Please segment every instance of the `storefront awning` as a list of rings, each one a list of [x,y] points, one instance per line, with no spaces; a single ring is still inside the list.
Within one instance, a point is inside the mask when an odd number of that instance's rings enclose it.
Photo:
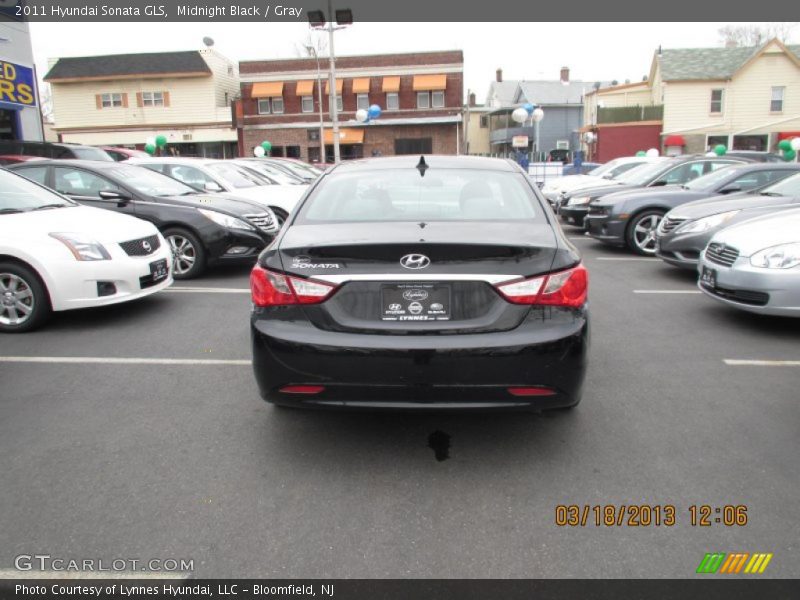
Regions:
[[[313,90],[314,80],[304,80],[302,81],[298,81],[296,87],[296,96],[309,96],[313,94]]]
[[[788,139],[790,140],[800,136],[800,132],[796,131],[797,132],[784,132],[778,133],[778,141],[785,140],[783,139]]]
[[[251,95],[252,98],[264,98],[279,97],[283,95],[283,82],[258,82],[253,84]]]
[[[353,93],[358,94],[369,93],[370,87],[370,80],[369,76],[364,78],[357,78],[353,80]]]
[[[339,145],[347,145],[362,144],[364,137],[364,130],[362,129],[342,128],[339,132]],[[333,129],[324,129],[324,143],[328,145],[333,143]]]
[[[343,84],[343,79],[336,79],[336,92],[337,96],[342,94]],[[325,93],[328,94],[330,93],[330,87],[329,80],[326,81],[325,89]]]
[[[437,91],[446,89],[446,74],[441,74],[439,75],[416,75],[413,79],[413,91]]]
[[[685,138],[681,135],[667,135],[664,141],[664,146],[685,146]]]
[[[395,92],[399,92],[400,86],[400,76],[388,76],[383,78],[382,85],[382,92],[387,93]]]

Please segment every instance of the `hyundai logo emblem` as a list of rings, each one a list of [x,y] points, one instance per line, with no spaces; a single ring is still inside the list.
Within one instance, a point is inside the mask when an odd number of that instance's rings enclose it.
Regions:
[[[403,256],[400,260],[400,265],[405,268],[410,269],[422,269],[428,267],[431,261],[427,256],[420,254],[410,254]]]
[[[145,251],[149,253],[150,252],[152,248],[150,243],[148,241],[144,240],[142,243],[142,247]]]

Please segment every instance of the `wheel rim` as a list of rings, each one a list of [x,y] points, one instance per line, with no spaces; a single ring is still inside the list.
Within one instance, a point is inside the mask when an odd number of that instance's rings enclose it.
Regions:
[[[655,252],[656,236],[657,229],[663,217],[655,214],[643,217],[634,224],[633,236],[635,245],[643,252],[651,254]]]
[[[175,274],[182,275],[187,273],[192,269],[195,264],[197,257],[196,249],[189,239],[179,234],[174,234],[167,237],[171,248],[173,257],[173,271]]]
[[[0,324],[7,325],[20,325],[26,322],[32,315],[35,307],[35,298],[29,283],[17,275],[10,273],[0,273]]]

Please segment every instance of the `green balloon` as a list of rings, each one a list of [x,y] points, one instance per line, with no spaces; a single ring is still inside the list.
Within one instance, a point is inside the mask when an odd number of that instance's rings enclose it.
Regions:
[[[713,150],[717,156],[723,156],[727,151],[726,145],[721,144],[716,145]]]
[[[794,160],[797,154],[796,151],[790,148],[789,150],[784,150],[783,155],[783,159],[786,161],[790,161]]]
[[[272,146],[271,142],[267,141],[262,141],[261,146],[267,153],[271,151]]]
[[[161,134],[156,137],[156,145],[159,147],[164,147],[167,143],[167,138],[165,135]]]
[[[146,152],[151,155],[154,155],[156,151],[156,146],[152,144],[146,144],[144,147],[145,152]]]
[[[788,151],[792,150],[791,144],[790,140],[784,139],[785,140],[781,140],[778,144],[779,149],[784,151]]]
[[[644,157],[646,156],[646,152],[642,150],[641,150],[637,152],[636,153],[635,157]]]

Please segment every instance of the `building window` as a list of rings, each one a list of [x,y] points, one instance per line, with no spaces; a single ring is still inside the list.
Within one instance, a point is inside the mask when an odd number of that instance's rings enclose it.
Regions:
[[[488,117],[487,115],[484,115],[480,116],[480,128],[488,128],[489,123],[488,122]]]
[[[430,92],[424,91],[426,92],[417,92],[417,109],[426,109],[430,108]]]
[[[387,110],[399,110],[399,93],[395,92],[390,92],[386,94],[386,106]]]
[[[772,87],[771,101],[770,106],[770,112],[783,112],[783,105],[784,93],[785,87],[779,86],[781,87]]]
[[[432,138],[417,138],[415,139],[395,139],[395,155],[420,154],[432,154]]]
[[[569,141],[567,140],[557,140],[556,143],[556,149],[561,150],[568,150],[569,148]]]
[[[342,113],[343,109],[343,103],[342,96],[337,94],[336,99],[337,111]]]
[[[357,110],[363,109],[366,110],[369,108],[369,98],[368,94],[357,94],[356,102],[356,106]]]
[[[163,92],[142,92],[142,100],[143,106],[164,106],[164,96]]]
[[[303,96],[301,100],[301,109],[303,113],[309,113],[313,112],[314,108],[313,97],[311,96]]]
[[[320,138],[320,134],[319,129],[310,129],[308,130],[307,131],[307,137],[308,141],[317,142],[318,142]]]
[[[710,113],[722,113],[723,99],[723,89],[713,89],[711,92]]]
[[[284,102],[282,97],[276,97],[272,99],[272,110],[273,114],[282,114],[284,111]]]
[[[433,91],[431,94],[431,98],[432,102],[431,103],[433,108],[443,108],[445,105],[445,98],[444,91]]]
[[[263,99],[258,99],[258,114],[270,114],[270,99],[266,98],[261,98]]]
[[[122,93],[106,93],[101,95],[102,108],[120,107],[124,106],[123,105]]]

